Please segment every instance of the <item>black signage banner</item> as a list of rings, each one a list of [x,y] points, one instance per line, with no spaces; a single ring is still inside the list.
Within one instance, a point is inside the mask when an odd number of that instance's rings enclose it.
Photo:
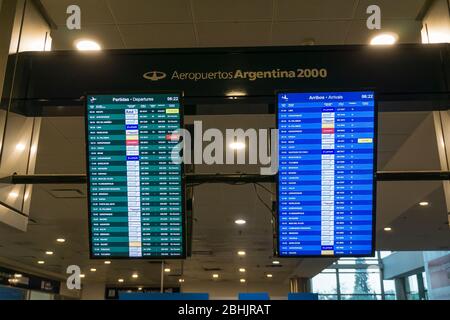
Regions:
[[[274,90],[317,90],[334,88],[339,90],[357,88],[373,88],[380,94],[437,94],[448,93],[448,45],[401,45],[384,47],[360,46],[271,47],[239,49],[241,48],[147,50],[113,50],[91,53],[84,53],[73,51],[26,53],[21,53],[18,60],[16,84],[13,96],[19,99],[37,100],[42,99],[51,100],[78,99],[88,91],[183,90],[186,97],[223,97],[228,95],[265,96],[274,96]]]

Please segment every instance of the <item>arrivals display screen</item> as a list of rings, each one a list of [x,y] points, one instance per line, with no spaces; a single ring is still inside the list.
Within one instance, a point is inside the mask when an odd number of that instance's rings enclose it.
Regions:
[[[371,256],[374,252],[375,185],[376,161],[376,107],[374,92],[340,92],[294,93],[278,93],[277,102],[277,124],[279,131],[279,167],[277,191],[278,195],[278,256],[294,257],[303,256]]]
[[[173,132],[182,127],[182,108],[179,93],[157,93],[153,94],[92,94],[86,96],[86,124],[90,243],[90,258],[123,258],[138,259],[185,258],[184,186],[183,169],[182,165],[173,163],[171,157],[173,147],[179,143]]]

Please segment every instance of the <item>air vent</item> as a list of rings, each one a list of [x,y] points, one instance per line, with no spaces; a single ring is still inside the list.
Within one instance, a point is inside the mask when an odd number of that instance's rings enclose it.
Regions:
[[[283,266],[280,264],[276,265],[272,264],[268,265],[266,265],[266,268],[280,268]]]
[[[192,255],[205,256],[212,256],[213,254],[214,253],[210,250],[198,250],[196,251],[192,251]]]
[[[77,189],[53,189],[48,192],[55,198],[61,198],[65,199],[70,198],[85,198],[85,196],[83,192],[81,190]]]
[[[220,268],[209,268],[203,267],[203,270],[206,272],[221,271],[223,270]]]

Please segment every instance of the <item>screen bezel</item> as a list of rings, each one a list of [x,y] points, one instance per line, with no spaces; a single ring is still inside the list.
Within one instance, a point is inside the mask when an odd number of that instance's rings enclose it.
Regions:
[[[374,137],[373,160],[373,171],[372,194],[373,198],[372,213],[372,231],[371,252],[367,254],[360,254],[344,255],[340,254],[328,255],[280,255],[279,212],[280,203],[279,198],[279,175],[278,171],[275,178],[276,180],[276,203],[277,201],[276,210],[277,210],[276,215],[276,249],[275,256],[281,258],[341,258],[364,257],[374,257],[376,251],[375,247],[376,243],[376,225],[377,179],[377,160],[378,138],[378,103],[376,90],[373,88],[362,88],[360,89],[346,89],[338,90],[334,89],[328,90],[278,90],[275,92],[276,98],[275,114],[276,128],[278,131],[279,98],[280,94],[298,93],[302,94],[315,93],[340,93],[371,92],[373,93],[374,107]],[[277,151],[279,153],[279,147]]]
[[[123,256],[119,257],[111,256],[97,256],[93,254],[92,239],[91,209],[90,180],[91,175],[89,161],[89,150],[88,127],[88,98],[91,96],[124,95],[155,95],[159,94],[168,95],[176,95],[179,97],[180,129],[184,129],[184,92],[175,90],[167,91],[160,90],[158,91],[125,91],[121,92],[113,91],[105,91],[99,92],[91,91],[84,93],[85,127],[85,145],[86,167],[87,183],[86,181],[87,193],[88,219],[89,241],[89,258],[92,260],[155,260],[159,261],[168,260],[177,260],[186,259],[187,255],[187,250],[186,246],[187,242],[186,237],[187,228],[186,223],[186,180],[184,163],[181,164],[181,181],[182,189],[181,193],[182,205],[182,245],[183,251],[181,255],[177,256],[154,256],[132,257]]]

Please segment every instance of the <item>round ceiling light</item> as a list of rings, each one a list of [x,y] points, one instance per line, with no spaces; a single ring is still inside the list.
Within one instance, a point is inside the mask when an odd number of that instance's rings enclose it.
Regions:
[[[393,33],[382,33],[373,37],[370,42],[371,45],[391,45],[395,44],[398,40],[398,38],[397,34]]]
[[[76,48],[80,51],[99,51],[102,49],[100,45],[96,42],[92,40],[78,40],[75,44]]]

